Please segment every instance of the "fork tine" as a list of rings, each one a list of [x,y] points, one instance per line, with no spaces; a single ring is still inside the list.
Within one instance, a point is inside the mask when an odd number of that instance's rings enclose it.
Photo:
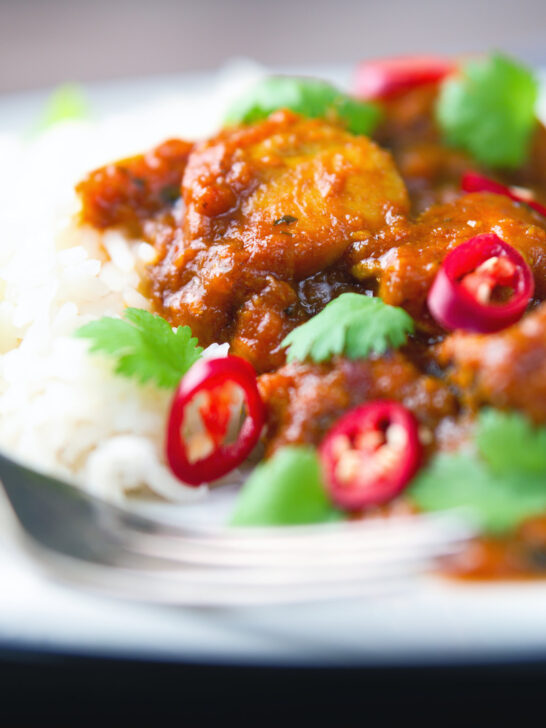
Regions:
[[[303,580],[298,577],[288,583],[284,580],[276,581],[272,578],[257,580],[252,576],[229,578],[224,574],[221,580],[216,580],[216,574],[199,570],[190,574],[183,570],[168,571],[144,568],[108,567],[78,560],[39,548],[33,547],[34,555],[53,577],[106,595],[147,602],[176,605],[217,607],[286,604],[322,600],[336,600],[357,597],[374,597],[406,591],[416,585],[416,577],[424,570],[418,567],[401,571],[363,570],[358,580],[352,577],[327,580]]]
[[[441,538],[434,534],[422,536],[416,534],[409,538],[398,537],[390,542],[386,539],[368,538],[363,534],[362,542],[354,541],[335,544],[335,548],[321,544],[302,542],[291,548],[275,549],[275,544],[262,544],[257,538],[255,543],[247,542],[242,548],[240,543],[222,543],[204,538],[200,540],[195,538],[174,538],[166,536],[129,536],[123,540],[124,547],[133,552],[162,558],[181,563],[220,564],[227,566],[269,566],[281,565],[286,568],[294,568],[302,564],[311,567],[321,568],[346,564],[381,563],[410,561],[416,558],[432,558],[457,551],[467,540],[464,533],[455,533]]]
[[[200,539],[205,537],[223,544],[232,544],[239,543],[245,546],[249,543],[271,546],[276,543],[275,548],[290,548],[302,541],[309,542],[326,543],[331,540],[337,543],[341,540],[363,539],[363,537],[375,535],[379,538],[392,538],[404,531],[420,533],[449,534],[456,532],[467,536],[474,529],[455,512],[382,517],[356,521],[347,521],[323,524],[259,527],[241,527],[195,524],[187,523],[179,524],[127,511],[123,513],[122,528],[141,534],[152,536],[159,534],[188,538],[194,537]],[[109,518],[112,514],[105,512],[97,516],[107,519],[104,525],[108,525]],[[115,523],[119,526],[119,514],[115,513]]]
[[[220,606],[305,601],[380,594],[402,589],[417,582],[415,577],[431,567],[435,558],[456,551],[472,533],[472,529],[453,516],[410,516],[326,525],[266,529],[173,525],[108,504],[67,484],[33,471],[0,455],[0,468],[5,489],[31,551],[57,578],[117,596],[164,603]]]
[[[343,581],[377,581],[424,570],[430,567],[435,557],[446,555],[457,549],[459,544],[455,542],[404,544],[377,552],[344,548],[324,553],[301,548],[306,543],[300,537],[300,548],[291,552],[260,551],[254,552],[247,547],[243,550],[236,540],[236,551],[218,548],[218,542],[212,541],[212,551],[207,550],[209,545],[207,537],[188,539],[156,536],[152,539],[140,536],[140,542],[133,537],[119,538],[106,552],[110,566],[142,572],[145,568],[157,573],[162,571],[172,576],[183,575],[185,579],[228,584],[264,585],[276,581],[278,585],[332,583]],[[84,565],[90,560],[80,555],[72,560]],[[21,531],[25,538],[36,546],[37,542],[26,532]],[[264,538],[258,535],[253,541],[259,542]],[[45,553],[52,553],[51,549],[45,549]],[[379,531],[373,528],[374,535]]]

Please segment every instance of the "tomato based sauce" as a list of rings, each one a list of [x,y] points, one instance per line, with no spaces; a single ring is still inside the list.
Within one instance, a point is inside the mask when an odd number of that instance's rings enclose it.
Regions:
[[[189,325],[203,347],[213,342],[230,342],[230,352],[249,361],[260,375],[257,383],[266,408],[265,444],[267,457],[285,445],[304,444],[319,445],[332,425],[351,408],[371,400],[386,399],[401,403],[417,417],[426,460],[433,452],[452,449],[469,438],[476,413],[482,405],[521,411],[538,425],[546,422],[546,219],[527,206],[500,195],[484,192],[463,194],[460,179],[468,170],[489,174],[465,152],[443,145],[433,114],[437,83],[426,83],[383,101],[383,120],[373,139],[352,135],[336,124],[282,110],[255,124],[226,128],[210,139],[193,144],[171,139],[149,153],[95,170],[77,186],[82,202],[82,221],[97,228],[120,227],[133,237],[149,241],[157,253],[142,284],[154,307],[172,326]],[[432,318],[427,306],[427,294],[446,255],[468,239],[487,234],[495,234],[520,253],[532,271],[535,286],[529,313],[509,328],[494,334],[448,333]],[[287,334],[322,310],[332,299],[347,291],[380,296],[385,303],[404,308],[413,318],[417,328],[404,348],[358,361],[338,356],[326,363],[287,362],[282,342]],[[447,571],[468,578],[508,577],[544,573],[546,566],[546,528],[544,519],[533,519],[509,539],[480,539],[462,557],[445,565]],[[540,200],[546,199],[546,131],[538,125],[529,162],[520,169],[495,175],[503,184],[524,186]]]
[[[498,580],[498,579],[521,580],[546,578],[546,517],[541,516],[527,519],[513,535],[501,538],[483,537],[475,540],[458,555],[445,560],[443,566],[444,573],[469,581]]]
[[[487,335],[476,335],[457,332],[446,338],[438,348],[438,361],[447,368],[447,376],[460,392],[460,398],[475,408],[484,405],[489,405],[503,409],[514,409],[524,412],[536,424],[546,424],[546,304],[542,303],[539,307],[516,324],[499,333]]]
[[[82,201],[82,221],[100,229],[116,226],[124,226],[132,235],[142,235],[145,223],[157,215],[168,213],[172,205],[180,196],[180,183],[192,147],[191,143],[171,138],[146,154],[140,155],[107,165],[92,172],[80,182],[76,189]]]
[[[423,438],[431,448],[436,436],[436,429],[445,418],[454,418],[458,411],[456,398],[450,390],[440,379],[424,374],[401,353],[393,352],[381,357],[353,361],[342,358],[323,364],[295,362],[286,365],[274,373],[260,377],[260,391],[269,408],[267,422],[267,434],[269,454],[282,446],[290,444],[317,444],[338,418],[346,411],[364,401],[379,399],[393,399],[399,401],[415,412],[422,426]]]

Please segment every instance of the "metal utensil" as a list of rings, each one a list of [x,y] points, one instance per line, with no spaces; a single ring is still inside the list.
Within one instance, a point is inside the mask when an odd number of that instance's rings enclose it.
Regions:
[[[38,472],[0,454],[0,477],[13,511],[20,526],[21,542],[29,553],[56,578],[117,597],[173,604],[218,606],[277,603],[376,595],[407,588],[440,557],[457,552],[474,533],[468,525],[449,514],[397,517],[323,525],[276,528],[240,528],[176,525],[138,514],[99,499],[74,486]]]

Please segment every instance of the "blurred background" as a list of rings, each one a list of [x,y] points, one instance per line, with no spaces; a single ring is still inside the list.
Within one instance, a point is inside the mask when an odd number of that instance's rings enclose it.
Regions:
[[[417,51],[455,53],[501,48],[533,63],[546,63],[546,0],[461,0],[446,2],[436,0],[196,0],[0,0],[0,93],[52,85],[66,80],[85,81],[215,68],[231,57],[249,57],[272,66],[316,63],[352,63],[364,57]]]

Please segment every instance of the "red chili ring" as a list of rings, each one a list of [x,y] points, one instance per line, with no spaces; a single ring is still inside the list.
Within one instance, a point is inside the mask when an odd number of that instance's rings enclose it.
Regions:
[[[387,99],[412,88],[423,84],[437,82],[455,70],[455,64],[449,59],[439,56],[429,56],[409,55],[405,56],[390,57],[362,62],[357,68],[354,89],[355,95],[362,99],[373,100]]]
[[[258,390],[255,371],[250,363],[236,355],[222,358],[198,361],[182,379],[173,397],[167,428],[166,452],[168,463],[174,475],[186,484],[197,485],[216,480],[231,471],[243,462],[257,443],[265,421],[265,409]],[[220,444],[212,453],[194,462],[190,462],[181,431],[187,406],[200,391],[209,391],[227,382],[237,385],[243,390],[246,403],[247,415],[235,443],[225,446]]]
[[[422,448],[418,433],[418,423],[413,414],[397,401],[379,400],[359,406],[346,414],[330,429],[318,450],[330,496],[335,503],[347,510],[359,510],[367,506],[380,505],[390,500],[404,489],[418,469],[422,458]],[[391,430],[392,437],[389,445],[389,428],[396,427],[396,432]]]
[[[448,330],[459,329],[475,333],[492,333],[506,328],[521,318],[534,292],[534,278],[530,267],[518,251],[494,234],[481,234],[458,246],[447,255],[430,289],[427,300],[428,307],[435,320]],[[514,291],[506,303],[493,304],[480,302],[463,283],[465,279],[487,261],[494,258],[507,259],[513,264],[513,274],[510,286]],[[484,282],[495,283],[492,277],[484,272]]]
[[[488,192],[505,196],[516,202],[525,204],[546,217],[546,206],[534,201],[530,192],[527,195],[519,193],[515,188],[506,186],[480,174],[473,172],[467,172],[462,176],[461,186],[462,190],[469,193],[482,192]]]

